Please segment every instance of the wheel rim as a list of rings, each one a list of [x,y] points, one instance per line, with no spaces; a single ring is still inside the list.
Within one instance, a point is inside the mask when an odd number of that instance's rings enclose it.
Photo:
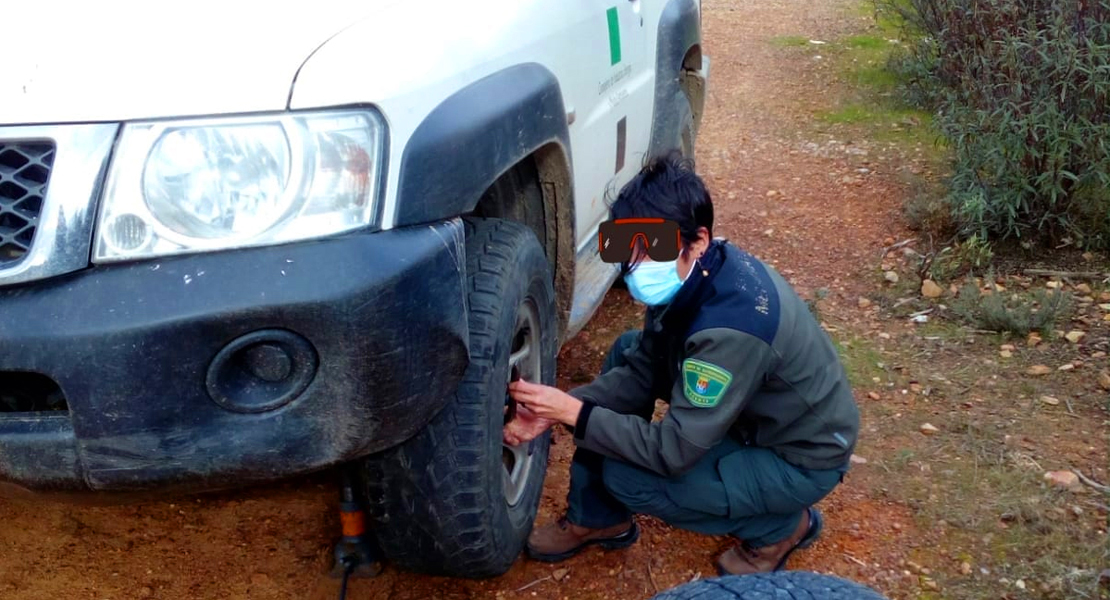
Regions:
[[[521,379],[531,382],[542,382],[542,362],[541,335],[539,328],[538,311],[531,299],[527,299],[519,309],[510,352],[508,373],[510,382],[515,371]],[[535,461],[532,442],[513,447],[503,443],[502,463],[503,467],[503,493],[508,504],[513,507],[520,502],[525,492]],[[514,410],[514,401],[506,394],[505,407],[505,417]]]

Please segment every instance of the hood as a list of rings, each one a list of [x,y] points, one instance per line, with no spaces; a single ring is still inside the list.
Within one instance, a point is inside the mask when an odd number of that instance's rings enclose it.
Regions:
[[[369,14],[398,0],[312,0],[291,8],[288,4],[245,0],[201,0],[167,3],[133,3],[114,0],[91,2],[44,0],[14,2],[3,10],[6,25],[0,43],[0,124],[18,124],[111,121],[278,110],[285,109],[297,71],[309,56],[328,39]]]

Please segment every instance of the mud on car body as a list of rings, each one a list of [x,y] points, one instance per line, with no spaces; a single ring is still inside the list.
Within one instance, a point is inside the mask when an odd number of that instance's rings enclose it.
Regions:
[[[473,577],[505,571],[522,546],[536,511],[546,465],[546,438],[517,450],[501,445],[509,373],[553,383],[556,351],[591,317],[617,273],[597,257],[595,233],[606,212],[604,193],[630,178],[642,158],[676,149],[692,155],[708,72],[700,41],[700,3],[695,0],[426,2],[322,0],[307,10],[201,0],[167,26],[163,15],[143,14],[121,21],[122,2],[76,8],[63,18],[31,4],[13,9],[22,24],[11,47],[27,49],[0,83],[0,489],[25,493],[193,492],[242,486],[351,463],[361,465],[374,532],[389,557],[411,569]]]

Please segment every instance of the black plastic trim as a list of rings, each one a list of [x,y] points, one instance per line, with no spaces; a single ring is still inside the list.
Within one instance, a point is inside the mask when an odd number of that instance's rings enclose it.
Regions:
[[[566,113],[560,87],[554,75],[541,64],[529,63],[510,67],[485,77],[454,93],[434,109],[417,128],[408,142],[401,159],[395,225],[407,225],[454,217],[471,212],[486,189],[504,173],[540,147],[553,142],[560,144],[568,155],[570,147]]]
[[[682,148],[682,129],[684,121],[692,110],[681,86],[679,77],[683,69],[683,62],[689,49],[701,43],[701,30],[699,2],[695,0],[669,0],[662,13],[658,31],[657,62],[657,71],[653,123],[649,153],[653,156],[663,155],[672,150]]]

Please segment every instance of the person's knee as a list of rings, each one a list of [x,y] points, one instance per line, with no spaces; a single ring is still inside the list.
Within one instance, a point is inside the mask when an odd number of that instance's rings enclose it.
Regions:
[[[635,512],[650,514],[655,514],[654,508],[659,504],[662,493],[660,486],[656,483],[657,476],[620,461],[606,458],[603,465],[602,479],[606,488],[613,497]]]
[[[635,346],[639,343],[641,332],[638,330],[631,330],[622,334],[615,340],[610,349],[602,369],[603,374],[609,370],[615,368],[625,365],[624,355],[625,351]]]

